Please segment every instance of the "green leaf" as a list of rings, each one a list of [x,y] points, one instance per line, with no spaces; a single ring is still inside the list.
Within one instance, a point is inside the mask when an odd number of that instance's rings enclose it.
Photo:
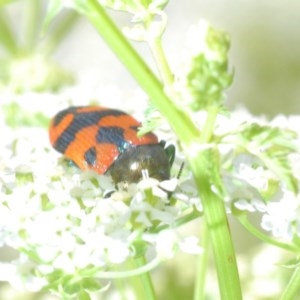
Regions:
[[[284,263],[281,263],[280,266],[292,269],[297,268],[299,268],[300,264],[300,259],[297,255],[297,257],[294,257]]]
[[[65,275],[60,282],[59,286],[60,285],[65,295],[74,296],[79,296],[79,295],[83,296],[90,295],[87,293],[94,292],[98,292],[107,288],[105,287],[104,289],[102,284],[97,280],[93,278],[86,278],[78,277],[70,275]]]
[[[59,294],[61,299],[90,299],[89,292],[101,291],[105,290],[101,284],[98,281],[91,278],[83,278],[77,275],[72,275],[64,273],[62,270],[56,270],[48,275],[47,279],[49,283],[44,289],[46,291],[51,291],[56,294]]]
[[[64,272],[61,270],[55,270],[47,276],[47,280],[49,284],[44,288],[47,290],[49,289],[53,290],[57,290],[57,288],[60,284],[64,276]]]
[[[73,278],[69,278],[67,275],[62,282],[62,287],[64,292],[69,295],[75,295],[79,293],[82,289],[82,287],[79,281],[73,280]]]
[[[85,278],[81,281],[81,285],[84,290],[91,292],[95,292],[101,290],[103,287],[103,285],[97,280],[93,278]]]
[[[91,298],[89,294],[89,293],[84,290],[83,290],[79,292],[78,297],[79,300],[90,300]]]

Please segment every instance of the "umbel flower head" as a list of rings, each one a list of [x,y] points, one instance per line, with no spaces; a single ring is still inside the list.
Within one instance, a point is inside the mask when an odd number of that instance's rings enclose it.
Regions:
[[[11,283],[15,287],[35,291],[46,288],[68,295],[75,293],[79,285],[88,290],[101,290],[107,284],[94,279],[121,277],[125,274],[111,272],[111,266],[119,265],[130,259],[152,252],[152,257],[147,265],[139,269],[131,270],[138,274],[153,268],[162,260],[172,257],[176,251],[180,250],[190,253],[200,253],[201,249],[197,244],[197,240],[191,236],[182,236],[176,228],[176,220],[186,211],[191,209],[188,200],[179,194],[175,206],[176,191],[170,200],[167,192],[161,189],[157,180],[147,178],[136,184],[131,184],[125,189],[117,190],[108,176],[101,176],[91,171],[83,172],[68,164],[51,148],[46,128],[28,127],[11,128],[2,120],[4,131],[0,152],[0,186],[0,237],[1,247],[5,246],[18,251],[19,255],[12,261],[2,263],[0,278]],[[164,187],[176,183],[177,178],[164,183]]]
[[[8,118],[0,114],[0,123],[2,127],[0,151],[0,238],[1,245],[17,250],[17,259],[1,264],[0,277],[17,287],[36,291],[45,288],[67,299],[83,291],[101,291],[107,287],[107,281],[100,280],[140,275],[152,269],[164,259],[172,257],[179,250],[189,253],[202,253],[195,237],[178,232],[178,226],[202,215],[202,206],[196,192],[194,183],[187,166],[179,181],[176,177],[176,160],[180,160],[178,154],[175,160],[175,171],[172,179],[161,183],[146,176],[141,182],[116,190],[108,177],[89,172],[82,172],[69,166],[50,148],[46,126],[33,126],[32,117],[47,116],[60,110],[67,101],[60,101],[57,106],[51,99],[44,100],[40,94],[36,104],[15,106],[10,110],[11,104],[6,105],[6,111],[12,111]],[[223,33],[206,26],[198,26],[196,32],[209,40],[208,47],[196,48],[201,52],[189,59],[182,77],[178,76],[175,88],[179,95],[187,95],[188,113],[200,132],[204,133],[208,113],[207,106],[220,109],[224,114],[216,113],[215,129],[207,143],[192,142],[187,150],[190,158],[204,151],[214,150],[216,161],[208,161],[207,166],[211,166],[209,190],[225,201],[228,212],[241,214],[247,211],[262,213],[262,227],[270,231],[277,237],[283,237],[292,242],[299,236],[298,207],[299,173],[291,167],[290,159],[292,154],[300,154],[294,145],[298,138],[294,131],[282,127],[294,129],[298,126],[268,124],[242,112],[233,113],[230,118],[222,110],[223,89],[230,85],[232,77],[228,72],[227,58],[228,40]],[[141,267],[120,272],[111,271],[129,260],[149,254],[149,261]],[[88,98],[85,88],[80,104],[85,103],[86,99],[103,99],[103,94]],[[16,108],[21,110],[21,125],[15,117]],[[27,119],[26,107],[30,107],[34,110]],[[282,215],[278,210],[292,202]],[[205,85],[199,85],[203,79],[199,74],[205,74]],[[79,104],[72,100],[67,104],[74,105]],[[171,198],[165,190],[173,191]],[[51,103],[51,109],[47,107],[44,103]],[[126,109],[121,98],[122,108]],[[215,55],[221,51],[222,55]]]
[[[92,172],[83,172],[67,165],[61,157],[50,146],[46,128],[30,127],[25,126],[14,129],[8,126],[2,116],[3,140],[0,151],[0,215],[1,223],[0,227],[1,245],[17,251],[18,255],[11,261],[2,262],[0,270],[0,278],[11,283],[14,287],[34,291],[47,288],[65,295],[72,295],[77,292],[78,285],[87,290],[101,290],[106,288],[107,281],[100,280],[141,274],[157,266],[162,260],[170,258],[179,250],[188,253],[202,253],[196,238],[178,231],[177,226],[190,212],[197,211],[201,216],[202,207],[196,193],[193,181],[186,167],[171,200],[161,186],[165,188],[177,181],[176,177],[162,183],[147,177],[138,184],[132,184],[125,190],[116,190],[109,177],[98,175]],[[298,227],[297,223],[298,202],[297,197],[287,191],[286,185],[278,185],[276,176],[261,165],[250,155],[233,155],[240,138],[231,136],[226,133],[238,128],[245,118],[245,111],[231,114],[230,122],[224,122],[224,117],[220,117],[217,134],[226,136],[225,142],[219,146],[224,158],[223,180],[229,195],[224,198],[229,212],[235,207],[240,211],[260,212],[262,216],[262,228],[272,232],[274,236],[292,241]],[[114,266],[119,266],[128,260],[152,252],[151,260],[145,266],[124,272],[113,272]],[[299,175],[297,167],[298,155],[292,156],[295,177]],[[234,157],[231,164],[225,163]],[[43,107],[35,106],[39,112]],[[254,119],[247,113],[247,119]]]

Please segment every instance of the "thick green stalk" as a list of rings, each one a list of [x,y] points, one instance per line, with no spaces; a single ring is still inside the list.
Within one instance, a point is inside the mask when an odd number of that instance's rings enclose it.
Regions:
[[[204,249],[204,253],[200,254],[198,257],[196,278],[194,292],[194,300],[205,299],[205,284],[208,265],[209,255],[209,234],[206,222],[202,222],[201,227],[201,237],[200,235],[201,245]]]
[[[228,223],[223,199],[219,196],[223,192],[222,180],[220,176],[220,167],[218,151],[214,148],[202,149],[197,146],[192,149],[186,149],[186,154],[188,155],[189,161],[202,202],[204,210],[204,218],[207,225],[210,240],[212,245],[219,283],[220,294],[222,300],[242,299],[241,289],[234,248]],[[217,108],[212,106],[208,113],[204,128],[204,133],[201,137],[201,143],[209,145],[213,137],[214,126],[217,116]]]
[[[288,284],[285,289],[285,290],[280,299],[281,300],[290,300],[299,299],[300,291],[300,268],[298,267],[296,268],[295,268],[294,272]]]
[[[150,97],[152,101],[163,115],[167,117],[173,129],[182,141],[188,143],[193,140],[197,139],[199,134],[198,130],[188,116],[182,109],[178,109],[172,102],[169,97],[165,94],[163,85],[154,74],[124,36],[110,18],[97,0],[87,0],[88,9],[86,13],[87,17],[99,32],[104,39],[131,73],[140,85]]]
[[[210,241],[212,245],[219,283],[221,299],[226,300],[238,300],[242,299],[241,289],[240,284],[235,254],[231,237],[230,231],[224,206],[224,201],[216,193],[210,181],[211,172],[213,172],[212,167],[215,158],[214,151],[210,150],[205,150],[200,152],[197,156],[189,159],[198,190],[199,190],[204,209],[204,217],[208,228]]]
[[[149,271],[145,273],[140,275],[139,278],[141,284],[143,288],[143,297],[139,297],[138,299],[156,300],[157,299],[152,281]],[[139,268],[147,263],[145,258],[144,256],[140,256],[136,258],[135,259],[136,264]]]

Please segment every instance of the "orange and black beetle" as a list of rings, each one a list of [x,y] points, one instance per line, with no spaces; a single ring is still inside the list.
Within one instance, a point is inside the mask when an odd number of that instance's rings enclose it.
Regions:
[[[49,130],[50,141],[54,148],[71,161],[82,170],[93,170],[99,174],[106,174],[110,175],[115,183],[122,182],[136,182],[142,179],[142,171],[147,170],[149,176],[160,180],[165,180],[170,178],[170,169],[174,159],[175,149],[173,145],[166,147],[164,141],[159,142],[157,136],[152,133],[148,133],[140,137],[138,135],[138,128],[142,125],[138,121],[131,116],[120,110],[96,106],[79,106],[77,107],[70,107],[57,113],[52,120]]]

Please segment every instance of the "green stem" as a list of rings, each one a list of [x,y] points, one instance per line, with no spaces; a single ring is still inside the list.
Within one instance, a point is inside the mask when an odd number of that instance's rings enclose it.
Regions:
[[[143,297],[136,298],[139,299],[155,300],[157,299],[155,293],[155,292],[150,274],[151,273],[147,272],[142,274],[139,276],[139,279],[143,288],[143,295],[138,295]],[[135,260],[137,267],[141,267],[145,265],[147,263],[145,258],[144,256],[140,256],[136,258],[135,259]]]
[[[205,282],[207,271],[209,254],[209,234],[208,230],[207,225],[204,221],[202,224],[201,231],[201,244],[204,250],[204,253],[199,255],[198,258],[197,267],[197,271],[195,284],[194,295],[194,300],[205,299]]]
[[[74,26],[74,24],[78,21],[79,17],[78,13],[73,11],[69,11],[71,12],[66,12],[64,17],[62,21],[56,26],[49,39],[46,43],[43,50],[42,51],[48,55],[49,55],[55,51],[58,46]]]
[[[218,276],[221,299],[226,300],[237,300],[242,299],[241,289],[234,248],[228,222],[223,199],[219,196],[215,190],[223,191],[222,179],[220,177],[220,170],[217,150],[211,149],[187,149],[188,158],[202,202],[204,211],[204,218],[207,225],[210,240],[212,245],[217,272]],[[207,119],[204,128],[204,132],[201,138],[201,143],[209,143],[213,134],[215,121],[217,116],[217,107],[212,107],[208,112]]]
[[[205,125],[203,129],[201,134],[200,141],[203,143],[209,143],[209,142],[211,139],[214,131],[215,123],[218,113],[219,109],[217,106],[213,106],[208,108],[207,121],[206,119]]]
[[[119,272],[121,271],[115,271],[117,272],[111,271],[100,271],[95,273],[95,270],[93,270],[93,275],[94,273],[97,278],[105,279],[127,278],[135,276],[141,276],[141,275],[150,271],[157,267],[161,261],[157,258],[154,258],[154,259],[146,264],[142,265],[138,268],[133,268],[135,269]]]
[[[263,233],[252,225],[249,221],[247,217],[247,215],[243,214],[237,216],[239,221],[246,229],[250,233],[268,244],[271,244],[282,249],[294,252],[298,252],[299,248],[296,246],[292,244],[288,244],[283,242],[281,242]]]
[[[17,43],[12,30],[10,27],[9,23],[3,10],[1,8],[0,11],[0,44],[6,51],[12,55],[16,55],[18,52],[18,48]]]
[[[195,209],[193,209],[193,211],[177,219],[176,220],[172,226],[172,228],[177,228],[198,218],[202,216],[203,214]],[[164,224],[154,228],[155,229],[149,231],[152,233],[157,233],[165,229],[169,228],[169,225]]]
[[[87,0],[88,9],[86,13],[87,17],[99,32],[108,45],[109,45],[119,58],[150,97],[153,103],[155,104],[162,114],[166,116],[175,132],[178,135],[182,142],[188,143],[197,139],[199,134],[198,130],[191,120],[188,114],[174,105],[169,97],[165,94],[163,85],[153,73],[124,36],[107,14],[104,9],[97,0]]]
[[[26,0],[23,5],[24,9],[24,17],[25,15],[24,26],[23,34],[24,36],[25,50],[28,54],[34,51],[35,44],[39,28],[38,23],[39,25],[40,12],[41,12],[40,8],[41,5],[40,0]]]
[[[164,52],[162,47],[161,38],[162,37],[156,37],[149,41],[148,42],[149,44],[153,55],[155,60],[162,79],[162,80],[167,87],[171,87],[173,83],[173,76]]]
[[[204,217],[208,227],[211,242],[218,276],[221,299],[226,300],[238,300],[242,299],[241,289],[240,284],[235,253],[229,228],[223,200],[214,192],[210,180],[212,170],[211,170],[215,155],[213,154],[211,150],[204,150],[194,160],[192,157],[189,161],[191,166],[198,189],[202,193],[200,194],[204,210]],[[217,172],[212,173],[217,177]]]
[[[281,300],[290,300],[299,299],[300,281],[300,268],[298,267],[296,268],[295,268],[294,272],[280,299]]]

